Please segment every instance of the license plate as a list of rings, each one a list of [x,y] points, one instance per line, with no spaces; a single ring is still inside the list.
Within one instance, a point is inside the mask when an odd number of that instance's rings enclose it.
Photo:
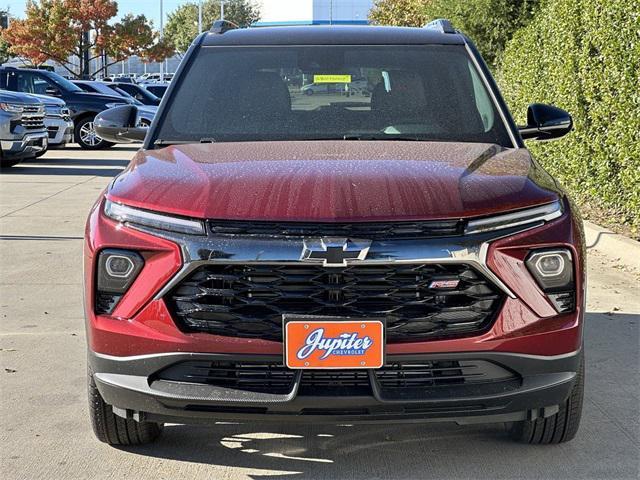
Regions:
[[[365,369],[380,368],[384,361],[384,326],[381,320],[325,319],[315,317],[288,319],[285,315],[284,322],[284,347],[285,359],[287,367],[293,369]]]

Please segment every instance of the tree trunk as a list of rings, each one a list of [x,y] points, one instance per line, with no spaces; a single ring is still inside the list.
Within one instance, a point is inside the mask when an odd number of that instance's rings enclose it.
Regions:
[[[86,80],[90,79],[90,74],[89,47],[90,43],[89,38],[89,32],[85,31],[82,35],[82,40],[83,46],[81,64],[81,74],[82,78]]]

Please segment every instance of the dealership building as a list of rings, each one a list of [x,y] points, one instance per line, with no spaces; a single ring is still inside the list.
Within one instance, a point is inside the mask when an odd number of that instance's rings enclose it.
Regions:
[[[261,20],[254,25],[258,26],[281,25],[356,25],[368,23],[368,15],[373,5],[374,0],[261,0],[257,2],[261,9]]]

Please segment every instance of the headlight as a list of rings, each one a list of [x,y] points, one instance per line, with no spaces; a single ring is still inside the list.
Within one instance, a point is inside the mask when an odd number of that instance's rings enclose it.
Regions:
[[[22,113],[23,111],[23,105],[18,104],[6,103],[0,103],[0,109],[10,113]]]
[[[104,212],[106,216],[120,222],[143,226],[180,233],[196,235],[205,235],[204,225],[201,221],[178,217],[171,216],[131,207],[107,200],[105,203]]]
[[[563,212],[562,203],[558,201],[552,203],[515,212],[478,219],[469,221],[465,230],[466,235],[467,234],[498,230],[532,223],[549,221],[561,216]]]
[[[552,302],[559,313],[573,311],[575,307],[575,297],[574,270],[571,252],[567,249],[561,249],[547,249],[535,250],[530,253],[525,262],[528,269],[533,276],[540,287]]]
[[[63,108],[57,105],[46,105],[45,108],[45,112],[47,116],[54,116],[58,117],[63,116],[63,111],[62,113]]]
[[[108,109],[111,108],[115,108],[115,107],[127,105],[127,103],[124,103],[117,102],[113,103],[108,103],[105,105]]]

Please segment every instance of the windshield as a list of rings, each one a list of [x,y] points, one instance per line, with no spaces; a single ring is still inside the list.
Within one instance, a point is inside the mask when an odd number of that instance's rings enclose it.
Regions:
[[[314,139],[366,139],[459,141],[493,143],[513,147],[506,130],[482,81],[464,47],[447,45],[403,46],[296,46],[274,47],[203,47],[173,93],[154,137],[157,143],[215,141],[307,140]]]
[[[116,92],[119,94],[119,95],[126,98],[134,104],[137,105],[143,105],[143,103],[136,99],[131,95],[125,91],[117,87],[116,87],[112,90]]]
[[[59,86],[64,90],[72,92],[81,92],[82,89],[68,80],[58,74],[54,72],[48,72],[47,77]]]

